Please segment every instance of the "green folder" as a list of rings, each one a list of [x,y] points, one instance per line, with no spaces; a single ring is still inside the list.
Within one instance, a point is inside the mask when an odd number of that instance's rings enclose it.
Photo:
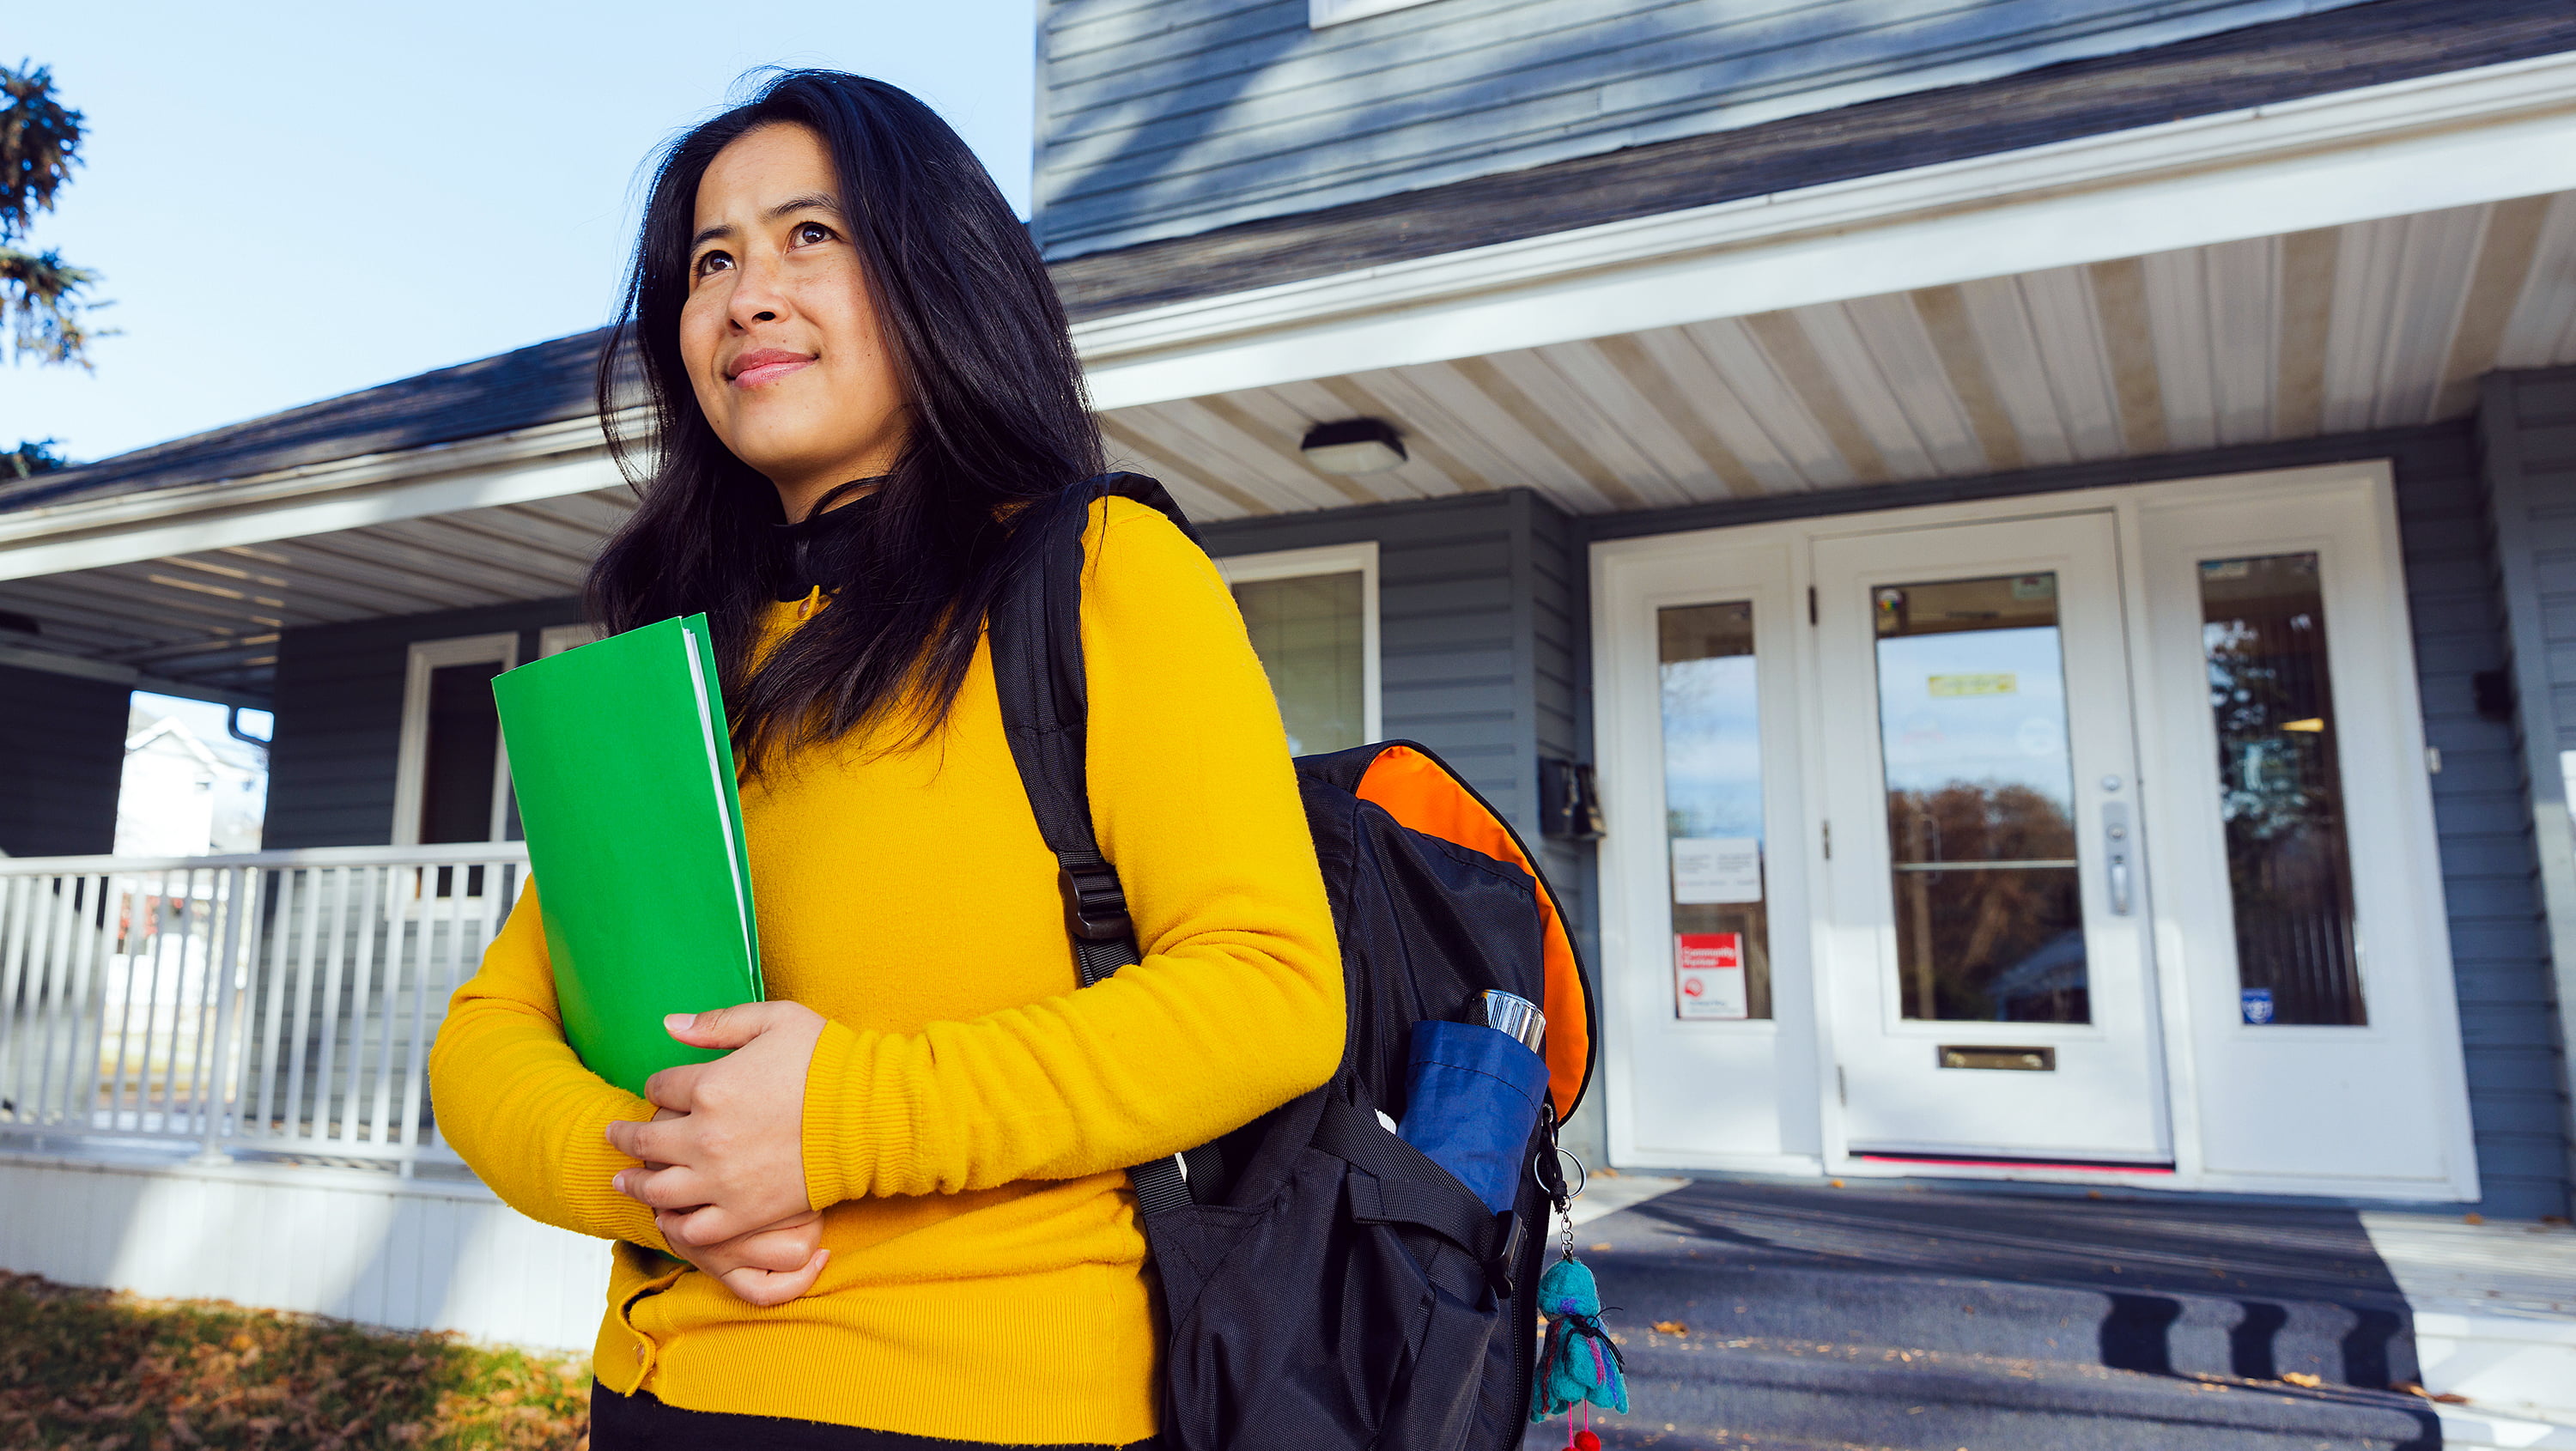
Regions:
[[[634,629],[506,672],[492,683],[540,904],[566,1037],[592,1072],[636,1094],[659,1069],[723,1056],[679,1043],[663,1027],[664,1015],[727,1006],[763,998],[753,900],[722,694],[703,614]]]

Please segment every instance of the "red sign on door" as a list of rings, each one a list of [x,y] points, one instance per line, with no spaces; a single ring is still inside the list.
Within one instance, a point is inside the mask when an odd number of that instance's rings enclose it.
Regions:
[[[1685,933],[1675,935],[1676,1013],[1682,1019],[1746,1019],[1750,1014],[1740,933]]]

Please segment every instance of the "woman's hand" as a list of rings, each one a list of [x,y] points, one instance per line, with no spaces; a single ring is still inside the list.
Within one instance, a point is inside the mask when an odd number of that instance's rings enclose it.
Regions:
[[[665,1019],[672,1037],[693,1046],[731,1050],[720,1060],[663,1070],[647,1081],[647,1098],[678,1116],[645,1123],[614,1121],[606,1129],[609,1143],[646,1166],[620,1171],[612,1187],[658,1211],[664,1237],[682,1254],[753,1236],[809,1211],[801,1141],[803,1099],[808,1066],[826,1020],[803,1005],[775,1000]]]
[[[831,1255],[829,1250],[820,1247],[821,1214],[808,1210],[791,1218],[712,1245],[687,1247],[674,1231],[679,1215],[672,1211],[657,1211],[656,1223],[677,1255],[722,1283],[738,1298],[754,1306],[769,1307],[791,1302],[811,1289]]]
[[[714,1277],[744,1302],[764,1307],[787,1303],[810,1290],[829,1258],[829,1251],[819,1248],[821,1215],[811,1210],[728,1241],[704,1247],[686,1246],[671,1235],[679,1214],[666,1210],[655,1212],[656,1225],[664,1235],[667,1250]],[[656,1108],[652,1123],[683,1117],[672,1109]],[[658,1163],[647,1163],[648,1171],[668,1167]]]

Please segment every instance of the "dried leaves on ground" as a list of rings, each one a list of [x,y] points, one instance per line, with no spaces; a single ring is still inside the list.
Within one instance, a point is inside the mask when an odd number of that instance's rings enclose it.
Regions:
[[[0,1272],[0,1446],[61,1448],[65,1451],[196,1451],[200,1448],[319,1448],[323,1451],[466,1451],[585,1451],[587,1447],[588,1357],[535,1354],[475,1345],[445,1334],[382,1331],[337,1321],[205,1301],[155,1301]]]

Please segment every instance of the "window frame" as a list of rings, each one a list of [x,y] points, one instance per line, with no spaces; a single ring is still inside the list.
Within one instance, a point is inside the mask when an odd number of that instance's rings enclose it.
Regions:
[[[398,846],[420,846],[420,815],[425,775],[431,672],[445,666],[497,662],[504,671],[517,666],[520,637],[516,631],[413,642],[408,647],[390,844]],[[488,841],[506,841],[510,785],[506,745],[496,745]]]
[[[1429,3],[1431,0],[1308,0],[1308,24],[1311,31]]]
[[[1214,561],[1230,589],[1235,585],[1358,572],[1361,576],[1363,742],[1373,742],[1384,738],[1381,691],[1381,649],[1378,541],[1371,539],[1344,544],[1219,556]]]
[[[596,642],[606,636],[605,631],[597,625],[587,622],[574,622],[544,627],[540,632],[537,655],[539,659],[549,658],[564,651]]]

